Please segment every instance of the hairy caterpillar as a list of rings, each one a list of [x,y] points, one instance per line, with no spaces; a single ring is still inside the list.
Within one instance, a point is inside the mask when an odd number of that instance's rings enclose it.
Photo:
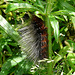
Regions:
[[[27,57],[31,60],[35,62],[36,62],[40,59],[47,58],[47,34],[46,30],[47,28],[45,26],[43,21],[39,18],[35,16],[33,16],[31,23],[29,25],[22,28],[17,31],[19,31],[22,38],[19,42],[21,42],[22,48],[21,50],[25,51],[23,52],[26,53]]]

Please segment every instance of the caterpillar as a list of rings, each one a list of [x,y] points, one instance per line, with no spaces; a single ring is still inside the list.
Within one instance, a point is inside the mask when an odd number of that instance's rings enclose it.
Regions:
[[[47,54],[47,28],[45,26],[43,21],[39,18],[35,16],[33,16],[32,20],[29,25],[19,29],[18,31],[21,32],[18,34],[20,34],[22,38],[19,42],[21,45],[21,49],[24,53],[25,54],[27,55],[27,58],[31,60],[32,62],[33,60],[35,64],[38,60],[44,59],[42,58],[47,58],[48,57]]]

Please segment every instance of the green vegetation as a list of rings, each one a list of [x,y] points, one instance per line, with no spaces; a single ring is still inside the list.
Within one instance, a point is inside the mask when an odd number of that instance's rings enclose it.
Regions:
[[[75,1],[73,0],[24,0],[1,0],[0,3],[0,75],[30,75],[28,74],[33,75],[74,75],[75,73]],[[40,66],[38,67],[36,67],[35,64],[31,64],[34,62],[30,62],[27,58],[26,60],[27,55],[21,52],[20,47],[22,47],[21,43],[19,41],[21,38],[17,30],[21,28],[23,26],[25,26],[29,24],[32,18],[32,16],[33,14],[42,19],[45,23],[45,25],[48,29],[47,28],[48,38],[48,59],[38,61],[43,63],[38,65]],[[26,14],[29,16],[29,19],[27,19]]]

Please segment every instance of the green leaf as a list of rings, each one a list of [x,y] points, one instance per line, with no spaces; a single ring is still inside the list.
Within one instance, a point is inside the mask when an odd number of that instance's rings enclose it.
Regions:
[[[1,53],[4,47],[4,45],[0,45],[0,51]]]
[[[69,14],[68,10],[60,10],[58,11],[53,12],[50,14],[55,15],[68,15]]]
[[[0,21],[1,29],[5,31],[8,35],[16,41],[17,41],[17,43],[20,38],[19,34],[15,31],[9,23],[0,15]]]
[[[37,0],[37,3],[43,8],[44,8],[42,3],[41,0]]]
[[[42,16],[42,15],[46,15],[41,11],[35,11],[35,15],[43,20],[44,20]],[[40,14],[41,14],[41,15],[40,16]]]
[[[75,64],[75,53],[69,53],[67,57],[69,59],[70,59],[73,64]]]
[[[74,7],[67,2],[63,0],[59,0],[59,3],[62,8],[65,9],[72,11],[75,11],[75,7]]]
[[[73,50],[75,50],[75,42],[71,40],[67,40],[67,41]]]
[[[23,2],[23,0],[5,0],[9,2],[11,1],[14,2]]]
[[[75,12],[74,11],[66,10],[61,10],[53,12],[52,11],[51,15],[63,15],[67,16],[68,15],[75,16]]]
[[[33,6],[39,8],[39,9],[44,11],[44,5],[43,4],[45,3],[41,3],[43,2],[39,0],[31,1],[33,0],[29,0],[29,3],[33,4]]]
[[[17,10],[15,9],[23,8],[28,11],[33,10],[31,11],[36,10],[40,10],[36,7],[35,7],[32,5],[28,3],[10,3],[12,4],[8,4],[6,11],[6,13],[10,11]]]
[[[65,21],[63,17],[59,16],[55,16],[55,18],[61,20],[61,21]]]
[[[10,43],[8,42],[9,45],[13,46],[17,46],[19,44],[15,43]]]
[[[16,69],[15,74],[16,75],[21,75],[26,74],[27,75],[27,74],[30,70],[32,63],[31,61],[30,63],[30,61],[26,59],[27,60],[25,60],[18,64],[18,69]]]
[[[75,16],[72,16],[71,19],[75,30]]]
[[[15,66],[26,58],[26,55],[21,55],[23,56],[16,56],[18,57],[15,56],[7,60],[3,65],[1,69],[0,75],[3,74],[3,75],[7,75],[10,69]]]
[[[75,71],[75,53],[69,53],[67,57],[68,62],[71,68]]]
[[[60,50],[56,57],[54,59],[53,68],[57,62],[58,64],[58,60],[59,61],[67,54],[67,50],[69,50],[69,48],[70,47],[66,46],[64,48]]]
[[[56,41],[58,42],[59,34],[59,23],[55,18],[54,16],[49,16],[50,21],[51,25],[54,30],[54,36]]]
[[[5,5],[0,5],[0,8],[6,8],[7,6],[7,4],[3,4]]]
[[[60,49],[60,45],[55,41],[57,40],[54,40],[52,46],[53,51],[55,51]]]
[[[0,0],[0,4],[3,4],[4,2],[4,0]]]
[[[12,54],[11,48],[7,45],[6,44],[7,49],[10,54]]]

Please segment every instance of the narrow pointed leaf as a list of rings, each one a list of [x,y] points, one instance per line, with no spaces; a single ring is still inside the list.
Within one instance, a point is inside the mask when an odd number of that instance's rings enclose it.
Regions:
[[[65,1],[61,0],[59,0],[59,3],[62,8],[72,11],[75,11],[75,7],[72,6],[72,5]]]
[[[50,14],[55,15],[68,15],[69,14],[68,10],[60,10],[58,11],[53,12]]]
[[[18,41],[20,38],[19,34],[15,31],[9,23],[0,15],[0,23],[1,29],[5,31],[8,35],[16,41]]]
[[[21,8],[23,8],[28,11],[33,10],[31,11],[36,10],[40,10],[36,7],[35,7],[32,5],[28,3],[10,3],[12,4],[8,4],[6,11],[7,12],[15,10]]]
[[[54,16],[49,16],[49,20],[50,18],[51,25],[54,30],[54,36],[56,41],[58,42],[59,32],[59,23],[55,18]]]
[[[11,48],[7,45],[8,46],[6,46],[9,53],[12,54]]]
[[[50,14],[55,15],[69,15],[73,16],[74,15],[75,17],[75,12],[74,11],[66,10],[60,10],[58,11],[53,12]]]

